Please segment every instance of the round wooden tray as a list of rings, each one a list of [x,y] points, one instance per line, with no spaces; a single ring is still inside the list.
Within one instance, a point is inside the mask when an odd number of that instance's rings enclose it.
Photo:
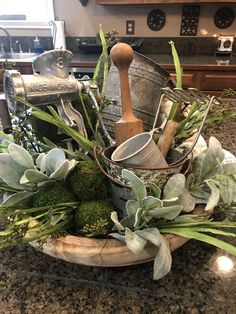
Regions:
[[[60,237],[55,239],[49,238],[43,246],[43,252],[51,256],[68,262],[90,266],[109,267],[114,267],[125,266],[144,263],[155,259],[158,249],[159,248],[151,244],[146,246],[139,254],[132,253],[128,248],[125,243],[114,239],[98,239],[68,235],[69,236]],[[189,239],[168,234],[164,236],[168,239],[171,252],[185,244]],[[37,243],[31,243],[34,247]]]
[[[159,248],[151,244],[147,244],[143,250],[139,254],[135,254],[129,250],[125,243],[114,239],[99,239],[69,235],[66,236],[57,238],[48,238],[46,242],[43,246],[43,252],[46,254],[59,259],[76,264],[80,264],[89,266],[110,267],[115,267],[139,264],[154,260]],[[173,235],[174,234],[166,234],[165,237],[167,238],[171,252],[177,249],[187,242],[189,239]],[[206,148],[206,143],[202,137],[200,136],[198,143],[195,147],[193,152],[195,156],[197,155]],[[31,242],[31,245],[36,246],[36,242]]]

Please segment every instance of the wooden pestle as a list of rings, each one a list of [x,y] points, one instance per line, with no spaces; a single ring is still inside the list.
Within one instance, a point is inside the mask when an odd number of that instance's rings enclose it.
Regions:
[[[110,56],[112,61],[117,68],[119,72],[121,95],[122,114],[121,117],[115,124],[115,138],[117,146],[125,141],[135,135],[143,132],[143,122],[135,116],[132,110],[131,98],[130,93],[128,73],[129,66],[133,60],[133,51],[131,47],[127,44],[123,43],[118,43],[111,49]]]
[[[171,146],[173,138],[174,138],[178,124],[175,120],[169,120],[166,125],[163,133],[160,137],[157,144],[164,158],[166,158],[167,155]]]

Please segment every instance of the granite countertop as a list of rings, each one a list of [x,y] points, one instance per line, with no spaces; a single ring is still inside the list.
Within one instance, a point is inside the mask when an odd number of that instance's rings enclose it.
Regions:
[[[218,67],[219,69],[226,68],[230,66],[236,69],[236,55],[234,54],[230,56],[218,55],[196,54],[198,55],[180,55],[180,61],[182,65],[194,67]],[[96,66],[99,56],[98,54],[73,53],[73,58],[70,66],[79,67],[90,67],[94,68]],[[161,65],[169,66],[173,66],[173,57],[169,54],[145,54],[145,56],[158,63]],[[14,60],[15,64],[21,66],[26,66],[31,65],[33,59],[20,59],[18,60]],[[0,62],[3,61],[5,60],[0,60]]]
[[[0,250],[0,314],[7,314],[79,314],[133,313],[137,314],[141,313],[166,314],[184,313],[196,314],[200,313],[213,314],[236,314],[236,258],[222,251],[207,244],[191,240],[179,249],[172,253],[173,263],[171,272],[165,277],[158,281],[152,281],[153,262],[140,265],[116,268],[99,268],[72,264],[56,259],[36,250],[28,244],[9,249]],[[206,139],[212,134],[220,140],[224,148],[236,154],[236,120],[231,120],[226,123],[221,123],[205,129],[204,134]],[[230,258],[234,266],[230,272],[219,271],[216,259],[221,256],[225,256]],[[231,103],[232,110],[236,110],[236,100]],[[236,238],[230,242],[236,246]]]
[[[226,56],[228,55],[180,55],[180,60],[181,64],[185,65],[200,66],[198,65],[207,66],[219,66],[219,70],[223,66],[236,66],[236,55]],[[81,64],[96,65],[99,55],[94,54],[74,53],[73,57],[72,64]],[[173,57],[169,54],[145,54],[145,56],[158,63],[162,65],[173,65]]]

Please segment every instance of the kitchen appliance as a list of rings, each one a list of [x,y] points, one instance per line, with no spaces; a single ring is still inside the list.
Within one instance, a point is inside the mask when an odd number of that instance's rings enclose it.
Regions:
[[[70,74],[70,68],[69,68],[73,55],[70,51],[62,49],[55,49],[43,53],[36,58],[33,62],[33,75],[21,75],[17,70],[6,70],[3,79],[5,96],[9,110],[18,117],[23,116],[27,107],[15,98],[17,96],[30,103],[35,105],[50,104],[55,104],[60,115],[65,122],[72,127],[78,130],[78,132],[84,136],[88,136],[86,130],[82,116],[79,111],[75,110],[70,101],[77,99],[79,93],[86,93],[90,98],[96,111],[99,111],[99,107],[91,89],[98,88],[88,80],[78,81],[75,76]],[[98,117],[101,129],[111,145],[114,144],[105,127],[101,117]]]
[[[73,75],[69,75],[69,67],[73,54],[69,51],[62,49],[57,49],[40,54],[33,62],[33,75],[21,75],[17,70],[11,70],[5,71],[3,80],[5,93],[7,104],[11,112],[17,116],[21,116],[24,115],[25,107],[21,102],[15,99],[15,96],[20,97],[32,104],[56,104],[61,117],[71,126],[76,127],[82,135],[87,136],[85,126],[81,114],[72,107],[71,101],[77,97],[77,93],[85,90],[88,83],[82,83],[76,80]]]
[[[218,37],[219,43],[217,49],[216,54],[231,54],[233,49],[233,45],[235,36],[233,35],[221,35]]]

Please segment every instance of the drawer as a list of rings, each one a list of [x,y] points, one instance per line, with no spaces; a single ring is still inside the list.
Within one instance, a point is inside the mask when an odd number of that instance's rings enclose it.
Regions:
[[[182,76],[182,82],[183,88],[194,87],[198,87],[196,86],[197,82],[197,73],[184,73]],[[170,73],[172,79],[173,78],[175,81],[176,77],[175,73]]]
[[[236,89],[236,73],[234,72],[233,74],[233,71],[231,75],[231,73],[223,74],[225,73],[202,73],[201,86],[201,90],[221,91],[229,88]]]

